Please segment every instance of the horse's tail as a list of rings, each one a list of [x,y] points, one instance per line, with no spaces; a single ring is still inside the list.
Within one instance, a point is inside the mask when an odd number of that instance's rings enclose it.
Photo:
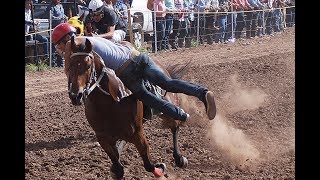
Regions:
[[[170,65],[166,68],[169,73],[173,79],[178,79],[182,78],[185,73],[187,72],[188,68],[190,68],[191,60],[189,62],[182,64],[178,64]]]

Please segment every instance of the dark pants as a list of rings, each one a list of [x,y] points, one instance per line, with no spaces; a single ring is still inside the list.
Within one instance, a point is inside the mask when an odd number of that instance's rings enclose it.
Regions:
[[[167,13],[165,17],[166,21],[165,36],[164,41],[166,50],[167,49],[169,49],[169,36],[171,32],[172,28],[173,20],[173,14],[171,14]]]
[[[227,26],[227,15],[225,14],[219,14],[217,19],[218,19],[219,30],[215,35],[215,42],[217,43],[221,42],[225,42],[226,38]]]
[[[207,89],[204,87],[185,81],[177,79],[172,79],[166,75],[154,61],[149,58],[146,54],[141,53],[139,56],[134,57],[126,69],[123,70],[119,77],[127,88],[131,90],[133,94],[147,106],[154,108],[160,111],[164,114],[178,120],[186,120],[186,114],[182,112],[180,108],[169,102],[165,100],[159,98],[155,95],[148,91],[144,85],[144,79],[145,79],[167,91],[175,93],[183,93],[192,96],[197,97],[201,100],[204,100],[204,95]]]
[[[176,49],[177,48],[177,44],[176,40],[178,37],[178,41],[179,47],[182,47],[185,40],[185,38],[188,32],[187,31],[187,26],[186,21],[173,20],[173,28],[172,32],[169,36],[169,43],[171,46],[171,47]]]
[[[258,26],[257,31],[257,35],[260,36],[265,34],[264,29],[265,28],[264,25],[264,13],[265,15],[264,11],[258,11],[257,14],[257,28]]]
[[[157,43],[157,51],[164,49],[166,49],[165,38],[166,19],[163,17],[164,18],[158,17],[156,19],[156,31],[157,41],[156,39]],[[155,34],[153,37],[152,50],[155,51]]]
[[[199,17],[199,36],[200,44],[203,44],[203,40],[206,35],[205,28],[206,30],[205,26],[206,22],[205,21],[205,16],[202,14],[200,14]],[[195,22],[196,24],[198,20],[198,16],[196,13],[195,15]]]
[[[273,12],[271,11],[265,11],[265,22],[266,22],[265,24],[266,34],[271,35],[273,32],[272,22],[273,16]]]
[[[185,43],[185,47],[190,48],[188,47],[192,47],[191,46],[192,39],[196,37],[196,20],[192,21],[191,21],[190,17],[187,22],[187,33]]]
[[[231,13],[233,14],[228,14],[227,21],[227,29],[226,38],[227,40],[233,38],[234,38],[234,34],[235,34],[234,32],[236,28],[236,20],[237,14],[235,13]]]
[[[238,14],[237,12],[236,24],[237,22],[235,34],[235,38],[237,39],[241,38],[242,31],[245,26],[245,21],[244,12],[239,12]]]
[[[286,24],[288,27],[292,27],[295,23],[295,7],[290,7],[292,8],[286,8]]]
[[[205,14],[205,32],[207,40],[208,45],[209,44],[213,44],[213,40],[216,32],[215,28],[216,26],[215,14]]]
[[[246,17],[245,23],[246,29],[246,36],[247,38],[254,37],[256,36],[257,24],[257,12],[247,12],[245,13]]]
[[[54,45],[52,45],[52,52],[54,52],[52,58],[52,62],[51,66],[56,67],[63,67],[64,65],[64,59],[57,53]]]

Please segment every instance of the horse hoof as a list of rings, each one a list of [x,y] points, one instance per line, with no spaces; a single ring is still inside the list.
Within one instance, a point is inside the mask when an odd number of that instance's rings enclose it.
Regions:
[[[163,163],[157,163],[155,166],[155,168],[153,174],[154,174],[156,178],[158,178],[163,176],[166,169],[166,165]]]
[[[162,177],[164,174],[162,169],[160,168],[155,168],[153,172],[154,176],[157,178]]]
[[[181,168],[186,168],[188,166],[188,162],[187,158],[183,156],[182,159],[182,164]]]
[[[111,171],[110,174],[111,174],[111,178],[115,180],[120,180],[124,179],[123,175],[122,177],[118,177],[116,174]]]

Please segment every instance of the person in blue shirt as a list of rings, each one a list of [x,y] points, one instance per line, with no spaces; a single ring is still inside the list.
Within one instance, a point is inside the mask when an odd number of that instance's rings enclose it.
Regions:
[[[189,119],[190,115],[184,111],[184,110],[169,102],[160,98],[148,91],[144,85],[144,79],[146,79],[155,85],[159,86],[163,89],[175,93],[184,93],[184,94],[196,97],[204,103],[208,117],[211,121],[216,115],[216,107],[213,92],[208,90],[206,87],[182,80],[178,79],[172,79],[166,75],[154,61],[144,53],[140,53],[136,54],[137,51],[133,47],[120,44],[101,37],[93,37],[79,36],[78,38],[88,38],[94,45],[93,49],[104,61],[104,63],[107,67],[112,69],[117,72],[118,76],[125,86],[140,100],[147,106],[158,110],[164,114],[177,120],[186,121]],[[66,60],[71,58],[65,52],[67,42],[74,36],[76,31],[74,27],[67,23],[62,23],[53,30],[52,39],[61,53],[65,53],[66,64],[65,65],[65,71],[68,77],[69,62]],[[136,55],[133,56],[133,51]]]

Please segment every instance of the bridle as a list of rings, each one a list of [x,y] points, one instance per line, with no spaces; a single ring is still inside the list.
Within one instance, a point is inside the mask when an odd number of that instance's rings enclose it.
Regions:
[[[101,73],[99,77],[97,79],[97,73],[95,67],[94,59],[94,55],[91,53],[81,52],[78,52],[71,54],[70,59],[71,61],[73,57],[78,56],[87,56],[86,59],[87,62],[89,58],[93,61],[92,62],[90,66],[91,70],[90,71],[90,77],[86,84],[85,91],[84,89],[83,96],[85,100],[93,90],[97,87],[105,94],[107,95],[111,95],[109,93],[101,88],[100,84],[99,84],[101,80],[106,72],[106,69],[104,65]],[[71,89],[72,83],[68,83],[68,93],[74,94],[71,91]],[[92,82],[94,82],[94,83],[91,87]]]

